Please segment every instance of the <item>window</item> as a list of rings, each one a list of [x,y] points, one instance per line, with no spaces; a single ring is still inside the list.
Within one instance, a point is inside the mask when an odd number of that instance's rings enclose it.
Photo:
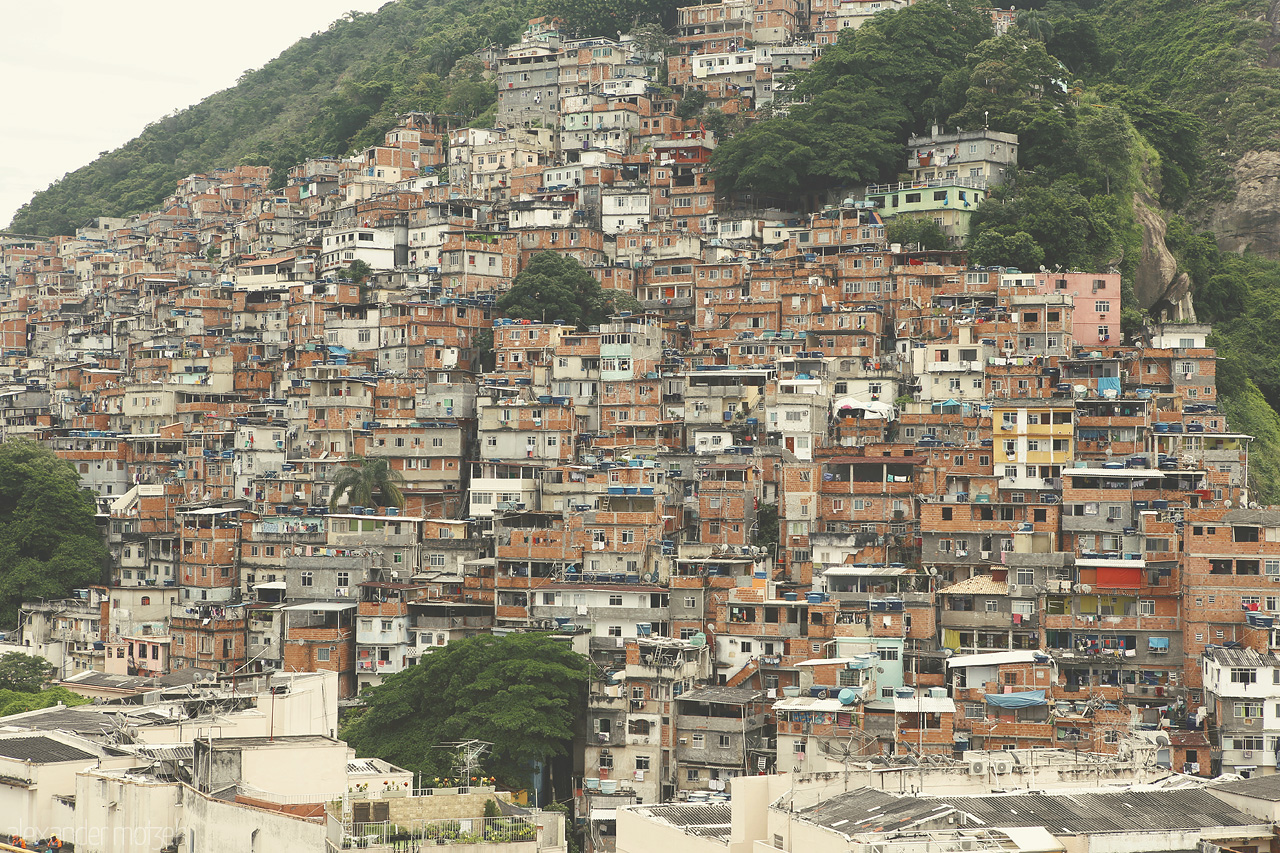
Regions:
[[[312,587],[314,580],[314,574],[310,571],[303,571],[301,574],[301,586],[306,587]]]
[[[700,771],[696,768],[689,768],[686,772],[686,777],[687,781],[696,782],[700,780]]]
[[[646,771],[650,769],[650,757],[648,756],[639,755],[635,757],[635,770],[640,771]]]
[[[1138,611],[1140,616],[1154,616],[1155,612],[1155,601],[1153,600],[1143,599],[1138,601]]]
[[[697,602],[696,598],[692,597],[685,597],[685,607],[688,608],[693,609],[697,607]]]
[[[331,653],[329,647],[322,647],[317,649],[317,662],[329,662],[331,659]]]
[[[1257,682],[1257,670],[1249,668],[1232,668],[1230,671],[1230,680],[1232,683],[1247,684],[1252,684]]]
[[[623,597],[620,595],[611,595],[609,598],[609,606],[622,606],[623,602]]]
[[[731,736],[727,734],[720,734],[718,737],[718,746],[722,749],[727,749],[731,747]]]
[[[692,733],[690,743],[692,748],[699,749],[705,748],[705,734],[701,733]]]
[[[878,646],[876,650],[877,656],[883,661],[895,661],[899,660],[899,649],[895,646]]]
[[[607,627],[607,632],[608,636],[617,637],[622,637],[622,629],[620,625],[612,625]]]

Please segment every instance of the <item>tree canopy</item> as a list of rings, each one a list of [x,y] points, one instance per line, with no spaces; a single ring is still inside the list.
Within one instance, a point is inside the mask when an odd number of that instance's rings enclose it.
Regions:
[[[886,238],[889,243],[898,243],[906,246],[917,245],[926,250],[940,250],[948,247],[949,239],[939,226],[930,217],[924,216],[899,215],[886,222]]]
[[[589,663],[563,643],[542,634],[525,634],[481,636],[454,642],[422,657],[417,665],[395,675],[365,693],[365,709],[343,729],[342,736],[360,755],[379,757],[403,767],[434,776],[451,776],[452,755],[435,745],[475,738],[494,743],[485,770],[508,784],[523,786],[534,763],[566,755],[584,709]]]
[[[24,599],[63,598],[76,588],[103,581],[108,555],[95,520],[95,502],[92,494],[80,488],[78,475],[70,463],[62,461],[50,450],[29,440],[10,440],[0,445],[0,623],[15,625],[19,605]]]
[[[55,672],[52,664],[44,658],[19,652],[8,652],[0,656],[0,690],[30,693],[39,692],[48,682]]]
[[[34,692],[15,691],[0,689],[0,717],[53,707],[59,704],[69,707],[88,704],[93,700],[61,686],[55,686]]]
[[[574,258],[544,251],[533,256],[512,282],[512,287],[497,300],[497,307],[508,318],[568,323],[581,327],[601,324],[618,310],[637,310],[640,306],[630,294],[605,288]]]
[[[335,511],[344,495],[349,506],[393,506],[403,510],[405,499],[400,487],[405,483],[404,475],[398,470],[391,467],[386,457],[356,457],[354,465],[340,467],[334,474],[332,493],[330,499],[330,509]]]
[[[720,193],[757,193],[795,205],[825,191],[864,184],[895,174],[903,157],[906,138],[932,120],[951,111],[952,101],[942,82],[963,68],[966,56],[991,34],[991,23],[966,0],[924,0],[912,6],[879,14],[855,31],[845,31],[811,68],[797,74],[793,102],[786,115],[762,120],[720,144],[710,161]]]

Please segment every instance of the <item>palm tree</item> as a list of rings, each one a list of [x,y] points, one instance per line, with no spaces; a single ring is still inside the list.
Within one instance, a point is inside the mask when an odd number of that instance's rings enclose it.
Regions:
[[[341,467],[334,476],[330,507],[331,511],[335,511],[341,498],[345,495],[352,506],[386,506],[393,505],[400,509],[404,509],[405,501],[401,487],[405,481],[400,471],[391,468],[386,458],[357,457],[355,465]]]
[[[1048,15],[1044,11],[1026,10],[1019,13],[1016,20],[1017,25],[1032,38],[1045,42],[1052,39],[1055,31]]]

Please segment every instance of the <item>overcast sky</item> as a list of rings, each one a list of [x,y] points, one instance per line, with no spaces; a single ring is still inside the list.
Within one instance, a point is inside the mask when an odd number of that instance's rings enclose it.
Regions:
[[[4,80],[0,112],[0,227],[7,226],[18,207],[56,179],[137,136],[148,123],[232,85],[245,70],[261,67],[301,37],[323,29],[350,9],[372,13],[387,0],[221,0],[217,3],[187,3],[170,0],[124,0],[114,3],[91,0],[0,0],[0,80]]]

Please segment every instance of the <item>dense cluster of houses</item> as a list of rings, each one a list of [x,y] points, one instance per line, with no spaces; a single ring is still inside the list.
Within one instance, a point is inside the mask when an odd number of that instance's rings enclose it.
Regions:
[[[483,633],[550,631],[592,659],[594,676],[578,760],[581,804],[721,798],[730,778],[777,771],[822,774],[875,754],[969,763],[976,775],[1012,773],[998,751],[1049,748],[1128,757],[1145,744],[1158,764],[1192,775],[1276,770],[1280,744],[1280,636],[1280,512],[1256,506],[1248,492],[1248,436],[1234,432],[1218,405],[1208,327],[1170,320],[1123,339],[1119,274],[970,267],[963,252],[888,243],[890,216],[927,216],[959,242],[975,207],[1017,167],[1017,137],[990,131],[934,131],[911,140],[902,182],[872,186],[808,215],[720,199],[707,166],[715,136],[675,111],[679,93],[700,89],[722,111],[764,104],[837,33],[894,2],[726,1],[685,8],[662,88],[655,56],[630,39],[568,39],[552,20],[533,20],[519,45],[482,52],[499,90],[498,128],[461,127],[445,116],[406,114],[381,144],[344,159],[306,160],[281,177],[248,165],[185,178],[157,211],[124,219],[98,219],[64,238],[0,238],[1,435],[47,444],[96,492],[112,559],[109,584],[23,607],[20,642],[53,660],[69,685],[88,672],[139,678],[209,670],[225,684],[269,672],[332,672],[345,699],[455,640]],[[641,307],[590,327],[503,317],[495,301],[538,252],[574,257],[606,288],[634,295]],[[382,459],[402,478],[403,506],[331,505],[336,471]],[[374,272],[362,282],[346,277],[357,261]]]

